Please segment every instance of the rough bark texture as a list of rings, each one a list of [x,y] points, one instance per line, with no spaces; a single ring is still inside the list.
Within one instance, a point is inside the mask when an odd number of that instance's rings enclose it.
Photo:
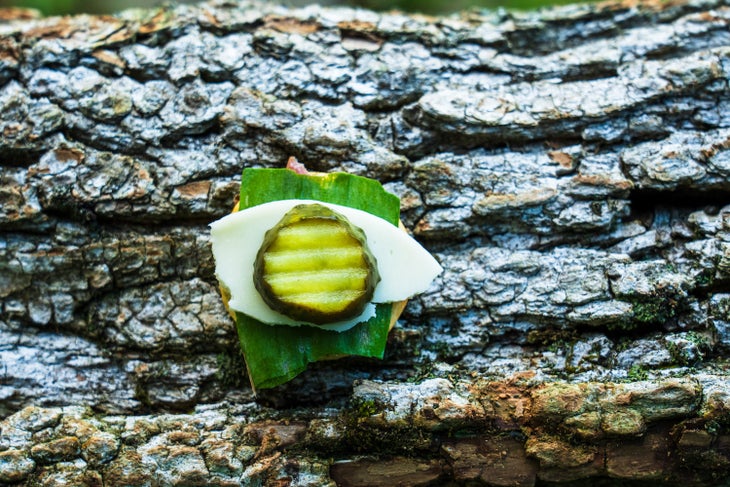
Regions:
[[[261,4],[225,2],[153,11],[129,11],[113,17],[34,18],[28,11],[0,10],[0,418],[0,482],[40,485],[468,485],[519,486],[605,478],[715,486],[730,475],[730,240],[730,10],[722,0],[680,2],[573,6],[526,14],[498,12],[435,18],[314,7],[292,10]],[[229,212],[244,166],[281,166],[291,154],[315,170],[343,170],[379,179],[402,198],[404,221],[446,268],[427,294],[413,300],[391,336],[384,361],[348,359],[318,364],[289,384],[254,397],[247,384],[233,326],[218,297],[206,224]]]

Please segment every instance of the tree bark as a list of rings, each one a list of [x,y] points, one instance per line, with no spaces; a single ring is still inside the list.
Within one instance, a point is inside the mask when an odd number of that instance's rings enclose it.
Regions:
[[[42,19],[25,10],[0,10],[0,418],[0,482],[36,485],[481,485],[504,486],[607,479],[717,486],[730,476],[730,388],[727,355],[730,345],[730,10],[722,0],[692,1],[576,5],[528,13],[473,12],[442,18],[314,6],[298,9],[224,1],[100,17],[80,16]],[[218,295],[206,224],[230,212],[243,167],[281,167],[292,154],[314,171],[342,170],[375,178],[401,197],[403,221],[445,267],[429,291],[411,302],[391,335],[384,360],[346,359],[316,364],[289,384],[254,395],[248,385],[234,329]]]

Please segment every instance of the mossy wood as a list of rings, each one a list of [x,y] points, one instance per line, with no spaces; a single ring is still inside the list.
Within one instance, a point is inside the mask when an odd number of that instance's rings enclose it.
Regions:
[[[225,1],[116,14],[41,19],[30,10],[0,10],[0,484],[29,485],[547,485],[558,482],[707,486],[726,485],[730,471],[730,209],[730,48],[727,36],[730,8],[721,0],[608,2],[528,12],[474,11],[443,18],[311,6],[300,9]],[[317,363],[286,384],[252,395],[234,326],[219,297],[207,224],[229,213],[240,187],[242,168],[280,168],[291,155],[316,172],[342,171],[375,179],[401,198],[401,220],[444,266],[432,289],[412,300],[389,337],[383,359],[353,357]]]

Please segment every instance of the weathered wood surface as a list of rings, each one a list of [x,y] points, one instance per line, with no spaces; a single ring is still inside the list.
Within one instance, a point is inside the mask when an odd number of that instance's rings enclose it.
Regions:
[[[0,11],[0,421],[0,481],[44,485],[448,485],[472,482],[498,486],[604,477],[715,486],[730,474],[730,388],[726,356],[730,347],[730,9],[724,1],[692,2],[620,3],[566,7],[528,14],[490,13],[434,18],[315,7],[289,10],[262,4],[225,2],[155,11],[130,11],[117,16],[38,19],[23,11]],[[206,224],[229,211],[244,166],[281,166],[291,154],[316,170],[344,170],[377,178],[402,197],[404,221],[446,268],[428,293],[412,301],[390,340],[385,361],[347,359],[316,365],[292,383],[254,398],[245,379],[233,329],[217,294]]]

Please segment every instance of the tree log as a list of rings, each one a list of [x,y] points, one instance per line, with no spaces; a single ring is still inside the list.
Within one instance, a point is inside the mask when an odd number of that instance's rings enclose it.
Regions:
[[[200,5],[126,11],[114,16],[81,16],[42,19],[26,9],[0,11],[0,484],[144,486],[201,485],[333,486],[452,485],[528,486],[573,481],[629,480],[688,485],[718,485],[730,476],[730,102],[730,9],[723,0],[622,2],[569,6],[534,12],[473,12],[442,18],[313,6],[297,9],[222,0]],[[316,364],[289,384],[254,395],[247,382],[234,328],[218,296],[207,224],[231,211],[243,167],[281,167],[292,154],[314,171],[342,170],[375,178],[401,197],[403,221],[445,268],[428,292],[412,301],[389,339],[385,360],[345,359]]]

